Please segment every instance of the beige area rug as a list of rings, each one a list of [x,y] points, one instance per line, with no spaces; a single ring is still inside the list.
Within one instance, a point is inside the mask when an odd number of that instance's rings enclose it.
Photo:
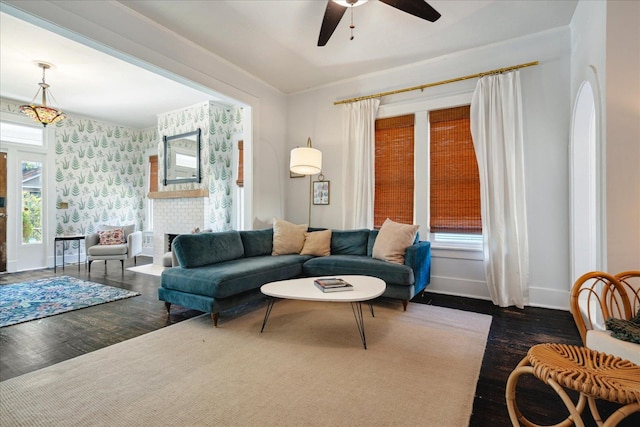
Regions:
[[[221,317],[219,327],[214,330],[210,317],[205,315],[0,383],[0,417],[2,426],[84,426],[88,425],[129,426],[173,425],[188,426],[467,426],[491,320],[490,316],[412,303],[404,313],[396,301],[375,302],[375,319],[364,309],[368,350],[363,349],[349,304],[283,300],[276,303],[264,333],[260,332],[265,306]]]
[[[138,273],[151,275],[160,277],[161,273],[167,268],[160,265],[152,264],[146,264],[144,265],[136,266],[127,268],[127,270],[132,271]]]

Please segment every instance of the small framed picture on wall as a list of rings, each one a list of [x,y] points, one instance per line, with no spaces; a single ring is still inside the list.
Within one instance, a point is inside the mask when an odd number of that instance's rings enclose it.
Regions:
[[[330,200],[330,181],[313,181],[313,205],[328,205]]]

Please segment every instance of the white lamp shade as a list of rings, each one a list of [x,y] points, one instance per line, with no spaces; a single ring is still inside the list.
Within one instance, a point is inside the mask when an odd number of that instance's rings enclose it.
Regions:
[[[299,147],[292,150],[290,156],[290,172],[306,175],[312,175],[320,173],[322,168],[322,152],[317,149],[309,147]]]

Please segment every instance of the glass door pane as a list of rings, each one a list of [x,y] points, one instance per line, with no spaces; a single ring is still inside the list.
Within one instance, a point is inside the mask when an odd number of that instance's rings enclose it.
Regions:
[[[21,188],[22,200],[22,240],[23,244],[29,244],[42,243],[42,174],[43,166],[41,162],[33,161],[22,161],[22,184]]]

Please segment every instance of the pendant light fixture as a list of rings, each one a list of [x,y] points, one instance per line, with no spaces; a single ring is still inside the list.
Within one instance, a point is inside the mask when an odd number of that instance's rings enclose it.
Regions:
[[[53,124],[66,118],[66,116],[61,110],[47,106],[47,91],[53,100],[55,100],[49,89],[49,85],[45,81],[45,73],[47,69],[51,68],[51,64],[42,62],[38,62],[38,66],[42,69],[42,82],[38,84],[40,87],[30,104],[20,106],[20,111],[34,120],[40,123],[45,127],[49,124]],[[42,92],[42,101],[41,105],[36,105],[35,101],[41,90]]]

